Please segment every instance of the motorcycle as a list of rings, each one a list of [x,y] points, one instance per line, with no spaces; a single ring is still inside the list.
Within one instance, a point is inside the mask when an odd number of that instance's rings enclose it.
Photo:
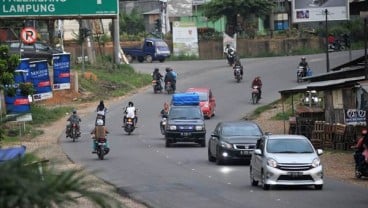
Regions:
[[[107,155],[109,152],[109,148],[107,146],[107,142],[106,138],[98,138],[96,142],[96,149],[97,155],[100,160],[103,160],[105,155]]]
[[[80,132],[78,130],[78,124],[76,123],[71,123],[68,130],[68,134],[67,137],[70,137],[74,143],[80,136]]]
[[[164,135],[165,135],[165,130],[167,121],[167,117],[162,117],[161,121],[160,122],[160,126],[161,134]]]
[[[152,80],[152,84],[153,90],[155,94],[158,92],[160,92],[161,94],[162,90],[161,80]]]
[[[252,97],[251,98],[252,104],[257,104],[259,102],[260,98],[259,86],[253,86],[252,89],[252,94],[251,92]]]
[[[236,52],[232,50],[228,52],[227,55],[227,59],[229,66],[233,66],[234,65],[237,58]]]
[[[168,94],[170,94],[174,93],[174,90],[172,85],[174,85],[170,82],[166,82],[165,85],[165,90],[166,90]]]
[[[338,40],[336,40],[331,44],[330,42],[328,45],[329,49],[333,50],[334,51],[339,51],[344,50],[346,49],[344,43],[343,45],[342,41]]]
[[[303,76],[304,78],[303,73],[304,67],[300,66],[299,66],[297,70],[297,81],[298,83],[303,81]]]
[[[126,120],[124,128],[125,132],[129,133],[127,134],[129,135],[133,132],[135,128],[134,119],[135,118],[126,118]]]
[[[365,159],[364,154],[363,156],[361,152],[356,151],[354,155],[354,159],[356,164],[355,167],[355,177],[357,178],[368,177],[368,163],[364,161],[366,160]]]
[[[241,71],[242,70],[238,67],[235,67],[234,71],[234,75],[237,82],[239,83],[242,78]]]

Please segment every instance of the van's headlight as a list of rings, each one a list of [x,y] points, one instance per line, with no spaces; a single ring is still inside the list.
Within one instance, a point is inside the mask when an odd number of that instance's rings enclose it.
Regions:
[[[319,166],[321,163],[320,164],[320,159],[319,158],[315,158],[312,162],[312,167],[314,167],[314,168]]]
[[[176,130],[178,128],[174,125],[170,125],[169,128],[169,130]]]
[[[204,128],[204,126],[202,125],[196,125],[195,128],[196,131],[202,131]]]
[[[277,161],[271,158],[267,160],[267,165],[271,167],[276,168],[277,166]]]

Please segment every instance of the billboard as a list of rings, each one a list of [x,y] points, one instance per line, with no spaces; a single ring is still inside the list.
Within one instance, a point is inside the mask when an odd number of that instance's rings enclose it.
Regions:
[[[339,20],[349,20],[349,0],[292,0],[292,19],[293,23],[311,22],[320,21],[326,21],[326,9],[327,11],[327,17],[328,21]]]
[[[174,55],[178,56],[182,55],[187,56],[199,56],[198,36],[197,29],[195,22],[180,22],[177,21],[173,22],[173,51]]]
[[[36,101],[53,98],[53,96],[49,74],[48,65],[47,60],[44,60],[40,61],[30,62],[30,77],[33,83],[36,92],[33,96],[34,101]]]
[[[58,54],[54,54],[53,57],[53,89],[55,90],[59,90],[70,89],[71,85],[70,80],[70,53],[62,53]]]
[[[75,16],[73,17],[88,16],[104,16],[104,17],[108,16],[115,17],[118,13],[118,0],[49,0],[51,1],[43,0],[1,0],[0,18],[5,17],[38,17],[38,18],[43,16],[47,17],[51,16],[60,17],[64,16],[69,18]]]

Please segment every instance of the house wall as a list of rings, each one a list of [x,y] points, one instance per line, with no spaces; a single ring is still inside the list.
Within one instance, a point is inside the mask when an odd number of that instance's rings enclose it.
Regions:
[[[325,121],[329,123],[344,123],[344,109],[353,109],[357,108],[356,99],[356,91],[351,88],[347,87],[347,88],[336,89],[325,91],[324,90],[325,110]]]

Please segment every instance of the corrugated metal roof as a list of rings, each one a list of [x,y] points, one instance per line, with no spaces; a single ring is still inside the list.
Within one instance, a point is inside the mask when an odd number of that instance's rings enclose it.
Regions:
[[[308,83],[301,85],[296,86],[292,88],[281,90],[280,89],[279,93],[284,94],[295,92],[301,92],[315,88],[320,88],[343,84],[351,82],[365,80],[365,76],[360,76],[358,77],[345,78],[343,79],[331,80],[315,82]],[[367,87],[368,89],[368,85],[367,83]]]

